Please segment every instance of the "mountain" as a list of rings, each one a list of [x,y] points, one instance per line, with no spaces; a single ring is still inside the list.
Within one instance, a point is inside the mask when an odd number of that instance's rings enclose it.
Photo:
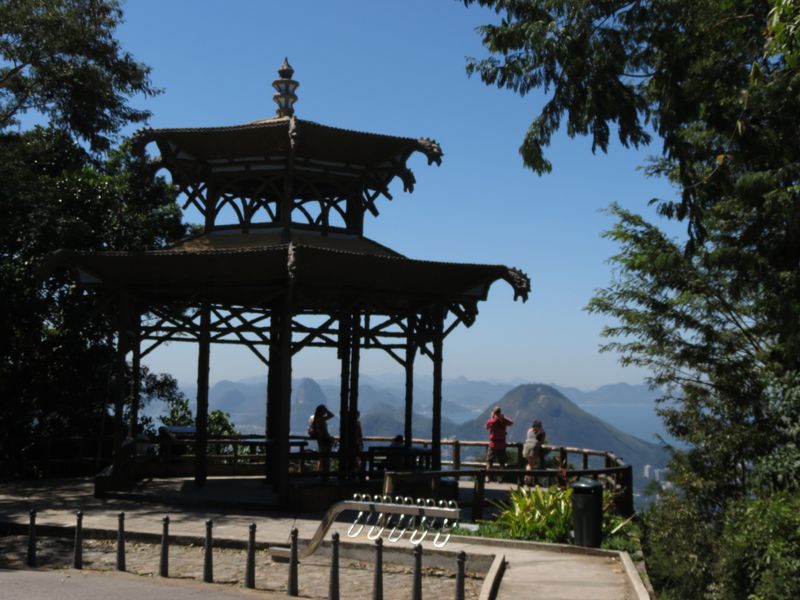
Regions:
[[[497,404],[501,406],[505,415],[515,423],[509,430],[509,441],[523,441],[527,430],[534,419],[541,420],[547,433],[547,442],[551,444],[610,451],[634,466],[634,474],[641,473],[643,465],[648,464],[661,467],[666,463],[666,452],[659,446],[642,440],[632,435],[625,433],[583,410],[553,387],[540,384],[526,384],[514,388],[501,398]],[[484,425],[495,403],[491,403],[478,417],[463,424],[455,429],[455,434],[459,439],[480,440],[488,438]]]
[[[644,383],[635,385],[624,383],[605,385],[591,391],[585,391],[572,387],[565,387],[553,384],[549,385],[579,405],[588,404],[619,405],[652,405],[658,397],[662,396],[662,390],[652,389],[649,385]]]
[[[472,380],[462,377],[449,380],[443,381],[443,397],[448,401],[475,411],[482,411],[490,404],[495,403],[516,386],[511,384]]]

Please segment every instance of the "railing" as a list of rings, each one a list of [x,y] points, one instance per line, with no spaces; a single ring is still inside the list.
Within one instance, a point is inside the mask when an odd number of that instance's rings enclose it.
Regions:
[[[475,480],[473,510],[481,512],[484,498],[483,483],[486,475],[484,457],[488,441],[441,440],[443,471],[429,471],[431,439],[413,438],[413,451],[404,456],[404,448],[389,448],[393,438],[386,436],[366,436],[364,440],[367,451],[360,452],[356,476],[397,482],[410,477],[429,481],[433,497],[438,497],[442,479],[457,480],[470,477]],[[13,438],[4,440],[0,446],[0,476],[19,476],[85,475],[96,473],[111,462],[112,436],[100,438],[44,438],[35,442]],[[572,478],[584,476],[603,480],[616,496],[619,510],[624,513],[633,510],[632,469],[612,453],[576,447],[546,445],[542,448],[554,459],[552,468],[526,471],[521,442],[509,444],[512,469],[492,470],[493,474],[519,483],[528,475],[538,481],[563,483]],[[195,468],[194,436],[131,439],[125,442],[125,471],[134,478],[192,476]],[[272,444],[264,436],[252,435],[210,436],[208,440],[208,475],[259,475],[265,473],[265,463]],[[309,448],[315,443],[306,436],[290,436],[290,475],[319,474],[320,453]],[[329,456],[334,471],[339,452],[332,451]],[[390,461],[397,452],[400,463]],[[406,461],[410,457],[414,459],[413,466]],[[476,456],[469,453],[480,448]]]

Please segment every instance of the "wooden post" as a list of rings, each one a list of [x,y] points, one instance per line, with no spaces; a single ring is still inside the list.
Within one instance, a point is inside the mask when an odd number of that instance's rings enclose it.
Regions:
[[[284,296],[279,319],[279,340],[278,347],[279,353],[278,406],[277,410],[278,420],[275,430],[274,460],[276,461],[276,483],[280,503],[284,506],[289,505],[289,444],[291,396],[292,354],[292,290],[289,286]]]
[[[205,302],[200,309],[200,325],[198,349],[197,399],[196,407],[195,460],[195,475],[194,480],[195,486],[200,487],[204,486],[207,478],[208,405],[209,378],[210,362],[210,308]]]
[[[120,298],[120,305],[118,319],[118,336],[115,360],[114,391],[114,418],[113,471],[115,479],[124,477],[122,473],[122,455],[123,433],[124,426],[123,421],[123,405],[126,394],[125,388],[126,356],[129,345],[129,309],[130,305],[128,295],[123,293]]]
[[[621,504],[619,511],[623,516],[627,517],[633,515],[635,511],[633,491],[633,478],[632,465],[626,465],[621,478],[622,482],[623,492]]]
[[[141,366],[141,345],[140,336],[141,318],[138,314],[133,318],[132,353],[132,374],[130,396],[131,405],[130,410],[129,438],[135,439],[137,434],[140,402],[141,376],[140,370]]]
[[[473,492],[472,507],[472,521],[475,522],[480,519],[482,519],[483,506],[484,500],[485,482],[486,472],[478,472],[475,477],[475,483]]]
[[[346,417],[348,410],[350,394],[351,372],[351,340],[352,334],[351,319],[351,315],[343,311],[339,319],[339,357],[341,361],[340,400],[339,410],[340,414],[339,437],[340,441],[348,439],[348,430],[349,422]],[[340,478],[344,478],[345,474],[343,467],[343,463],[340,459],[338,467]]]
[[[255,587],[255,554],[256,550],[255,545],[256,527],[256,523],[251,523],[249,527],[249,534],[247,548],[247,552],[245,574],[245,580],[244,587],[254,589]]]
[[[431,469],[435,471],[441,470],[441,421],[442,399],[442,373],[443,351],[443,329],[444,313],[438,313],[434,318],[433,357],[433,384],[432,415],[431,450],[432,454]]]
[[[415,340],[415,333],[417,320],[415,316],[410,316],[407,321],[407,332],[405,362],[405,405],[404,428],[404,444],[406,448],[411,448],[413,433],[412,427],[413,413],[413,395],[414,363],[417,347]]]
[[[460,471],[461,467],[461,451],[460,442],[457,438],[453,442],[453,471]]]
[[[350,392],[348,411],[346,417],[348,423],[347,432],[348,437],[340,440],[340,455],[344,455],[342,462],[346,471],[346,475],[350,475],[354,471],[355,461],[355,430],[358,408],[358,394],[360,365],[361,317],[359,311],[353,313],[351,346]]]
[[[271,443],[274,447],[277,430],[278,417],[277,410],[279,405],[278,394],[278,387],[280,364],[279,347],[279,328],[278,307],[272,307],[270,318],[270,335],[268,377],[265,434],[265,477],[267,482],[275,483],[277,479],[277,463],[274,459],[274,454],[271,450]]]

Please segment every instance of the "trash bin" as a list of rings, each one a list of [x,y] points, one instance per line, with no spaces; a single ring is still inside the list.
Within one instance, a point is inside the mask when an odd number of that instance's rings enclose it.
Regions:
[[[573,522],[574,536],[576,545],[587,547],[599,547],[602,539],[602,512],[603,486],[600,482],[590,479],[583,478],[571,484],[572,494]]]

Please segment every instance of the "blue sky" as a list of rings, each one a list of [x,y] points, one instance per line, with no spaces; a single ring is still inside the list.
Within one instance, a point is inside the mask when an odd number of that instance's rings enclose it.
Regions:
[[[269,1],[134,0],[125,5],[126,22],[117,33],[124,48],[153,68],[152,79],[165,93],[135,102],[153,111],[152,127],[232,125],[274,115],[271,83],[284,56],[288,56],[299,82],[297,116],[337,127],[438,140],[445,152],[442,167],[429,167],[421,156],[410,161],[418,182],[413,195],[396,188],[395,200],[380,203],[381,216],[367,219],[366,235],[413,258],[466,262],[500,263],[522,268],[532,279],[533,292],[528,303],[513,302],[511,289],[503,282],[496,283],[473,328],[459,328],[445,342],[444,376],[559,383],[586,389],[613,382],[639,383],[648,375],[639,369],[619,367],[615,355],[597,353],[605,318],[582,311],[594,290],[609,283],[612,268],[606,262],[616,248],[600,236],[613,222],[600,211],[612,202],[652,215],[646,201],[675,194],[665,182],[646,178],[637,168],[659,145],[635,151],[613,144],[608,155],[592,155],[590,140],[557,135],[548,153],[554,172],[541,178],[523,167],[518,149],[527,126],[543,104],[539,93],[523,97],[487,86],[465,74],[465,56],[485,57],[476,26],[498,19],[494,13],[448,0],[415,0]],[[264,374],[264,367],[244,348],[212,347],[211,381]],[[148,355],[146,363],[155,371],[169,371],[181,381],[195,380],[196,348],[189,344],[173,344]],[[339,371],[334,351],[308,351],[295,356],[294,376],[331,377]],[[376,374],[400,369],[377,350],[362,356],[362,372]],[[430,372],[430,361],[423,358],[416,363],[418,372]]]

